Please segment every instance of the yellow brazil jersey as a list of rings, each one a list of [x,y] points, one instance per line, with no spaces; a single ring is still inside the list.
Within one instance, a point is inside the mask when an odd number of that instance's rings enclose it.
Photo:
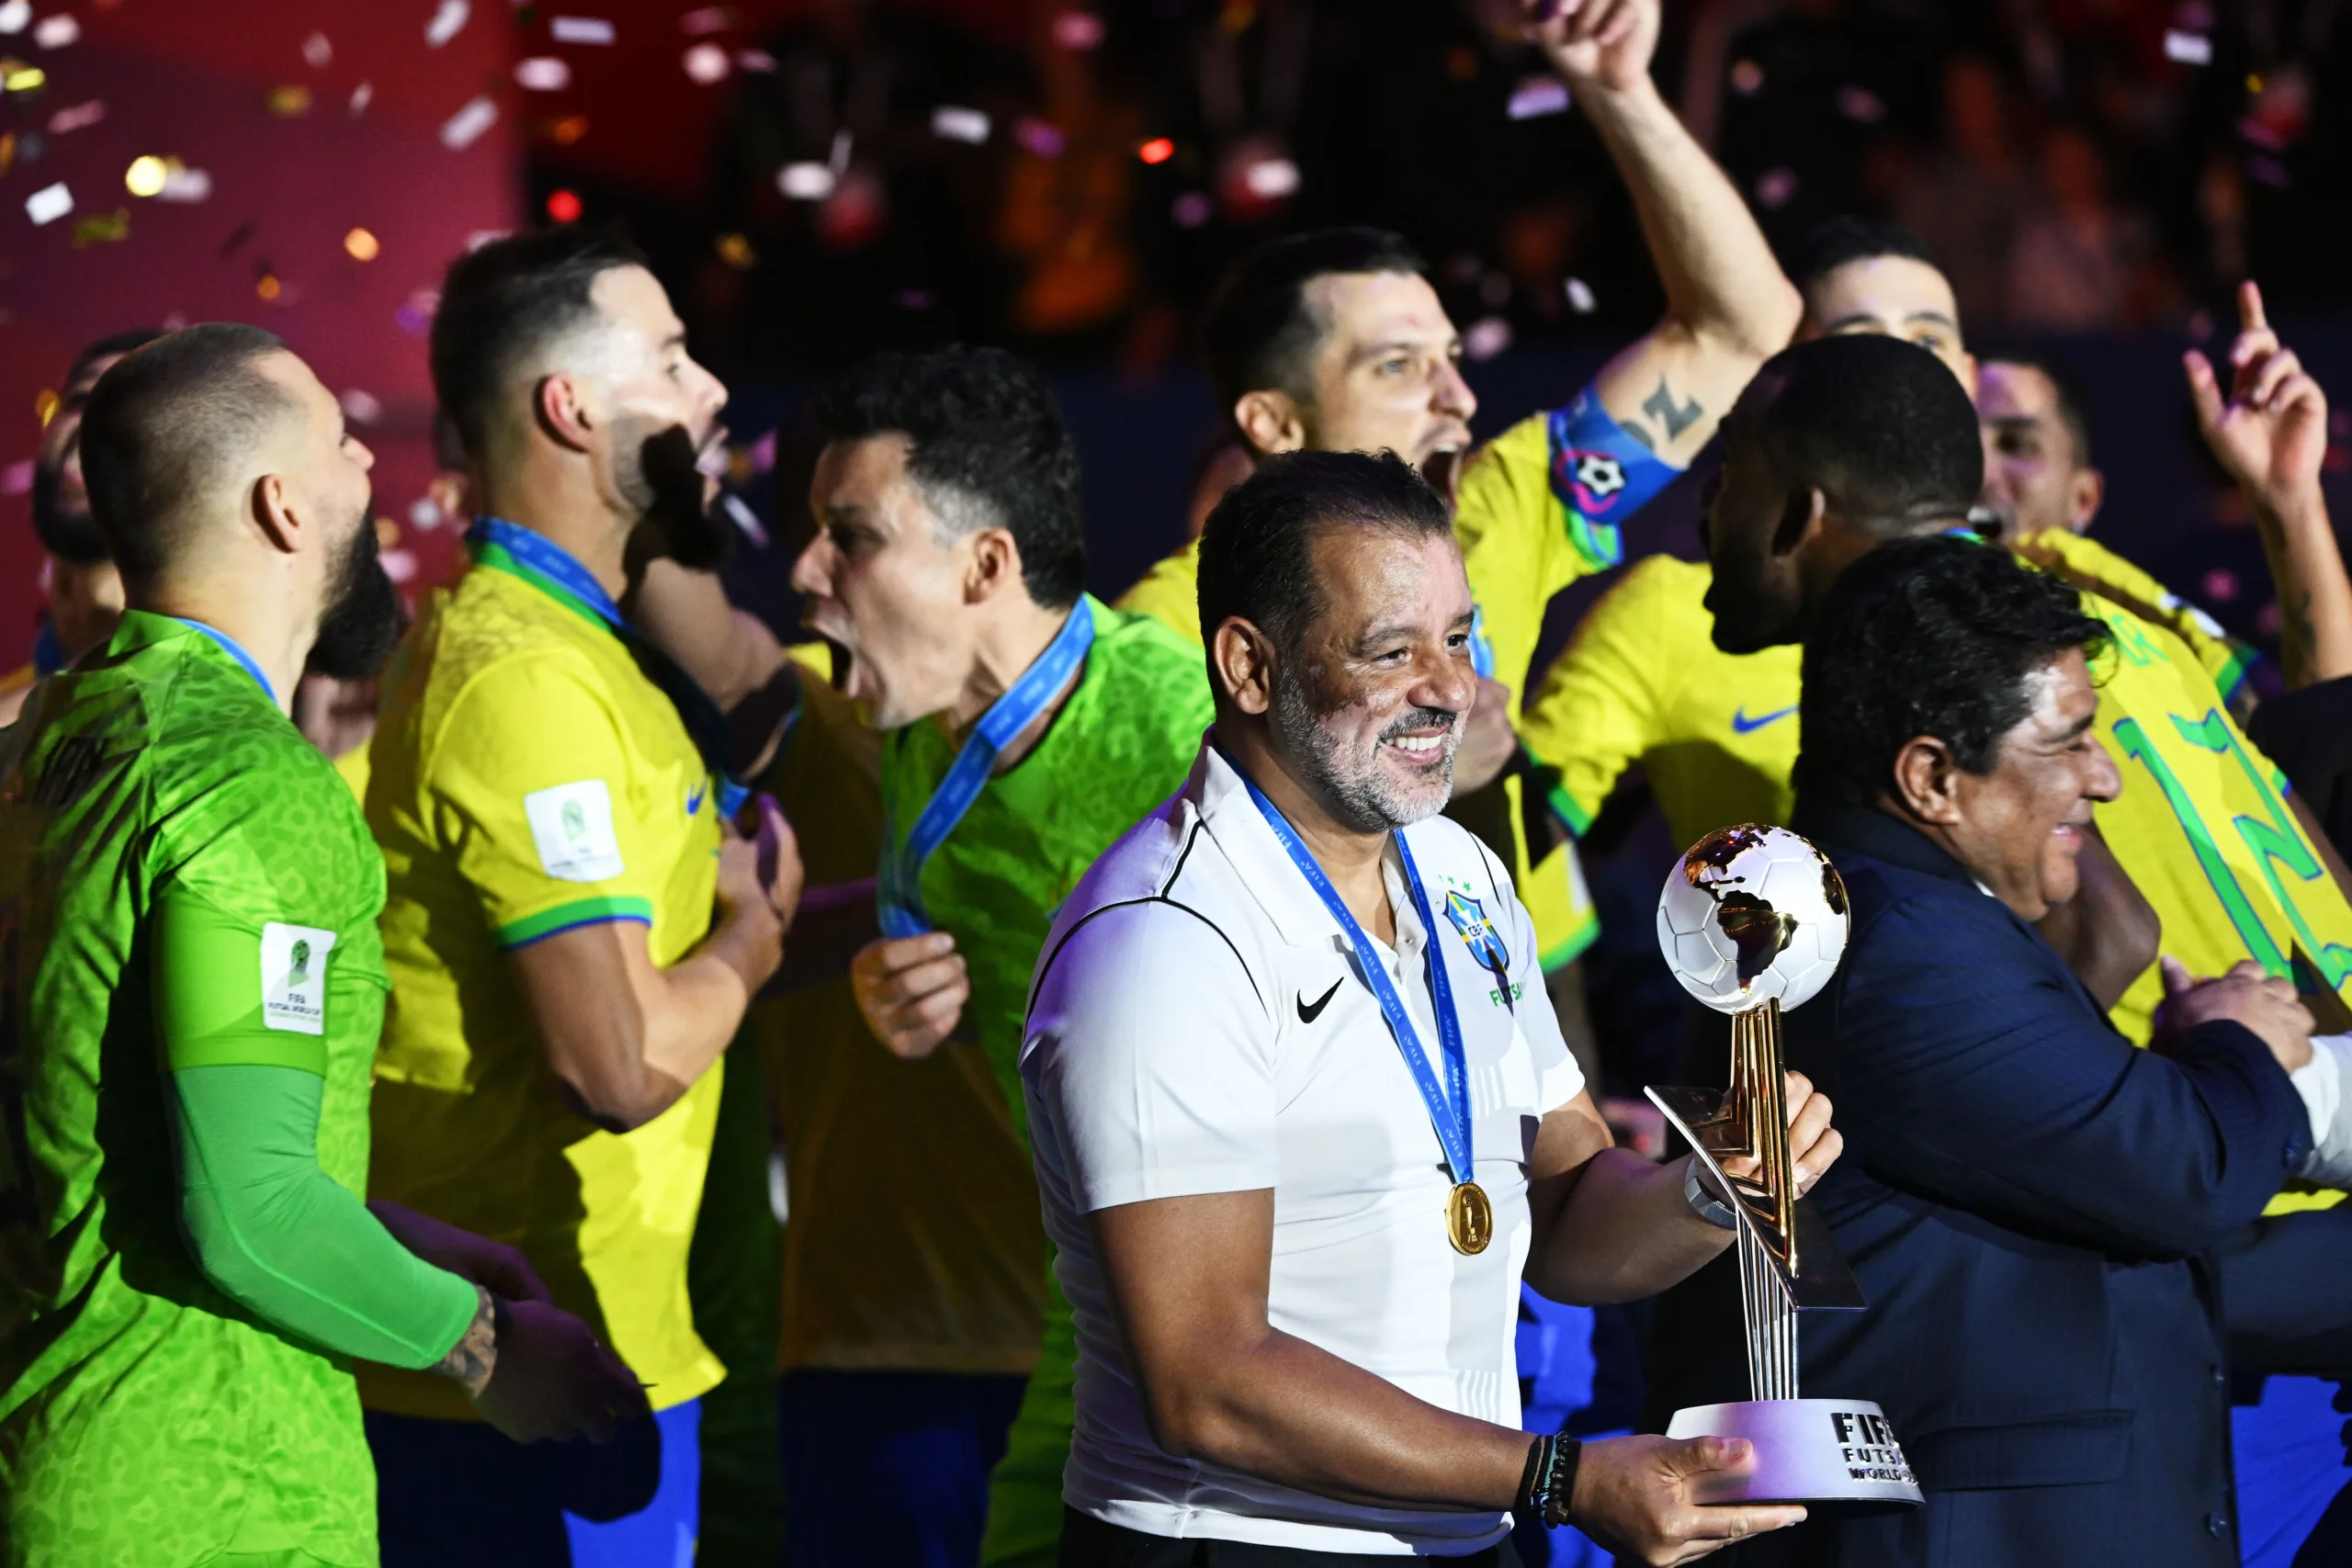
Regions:
[[[1523,696],[1549,601],[1572,581],[1615,567],[1623,555],[1620,524],[1679,472],[1652,457],[1609,418],[1589,389],[1569,404],[1526,418],[1471,455],[1458,484],[1454,527],[1478,615],[1478,659],[1480,670]],[[1515,884],[1534,921],[1544,968],[1554,970],[1579,956],[1599,933],[1598,918],[1572,845],[1553,846],[1532,863],[1522,816],[1531,780],[1516,768],[1503,780]],[[1117,608],[1149,615],[1199,641],[1196,540],[1158,563],[1117,602]]]
[[[695,1332],[685,1266],[715,1127],[722,1069],[715,1065],[675,1105],[623,1135],[600,1130],[568,1110],[508,952],[590,921],[619,920],[644,926],[653,964],[673,965],[706,935],[713,915],[720,795],[673,705],[639,669],[595,580],[546,540],[517,529],[486,538],[477,528],[477,566],[429,604],[388,672],[368,787],[367,820],[385,855],[389,890],[381,924],[392,993],[377,1063],[370,1192],[523,1249],[559,1303],[587,1319],[646,1383],[657,1409],[693,1400],[720,1381],[724,1370]],[[371,1407],[460,1419],[471,1409],[448,1380],[364,1367],[361,1395]]]
[[[2150,574],[2092,539],[2053,527],[2010,542],[2010,547],[2022,558],[2073,584],[2128,608],[2143,620],[2166,627],[2185,643],[2211,676],[2226,703],[2237,705],[2258,653],[2233,637],[2207,613],[2169,592]]]
[[[2103,838],[2163,921],[2162,947],[2195,972],[2212,976],[2250,956],[2310,989],[2352,996],[2352,910],[2283,801],[2284,779],[2234,725],[2204,666],[2172,633],[2087,592],[2081,604],[2114,631],[2115,650],[2100,661],[2098,730],[2122,773],[2122,794],[2097,814]],[[1555,805],[1573,827],[1588,821],[1628,766],[1644,765],[1679,844],[1731,821],[1787,821],[1798,739],[1801,650],[1792,645],[1739,657],[1716,650],[1702,598],[1711,575],[1705,565],[1650,558],[1598,604],[1551,671],[1521,732],[1532,752],[1562,778]],[[2153,964],[2111,1011],[2113,1021],[2136,1043],[2147,1043],[2162,984]],[[2286,1193],[2273,1211],[2309,1201]]]

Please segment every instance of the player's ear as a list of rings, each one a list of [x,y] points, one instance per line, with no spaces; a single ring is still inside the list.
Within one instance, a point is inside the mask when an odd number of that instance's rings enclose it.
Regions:
[[[964,594],[967,604],[978,604],[1008,589],[1024,586],[1018,543],[1008,528],[983,528],[969,536],[970,552],[966,563]]]
[[[572,450],[587,451],[596,419],[587,405],[587,389],[580,379],[567,373],[558,372],[539,378],[532,390],[534,420],[542,433],[560,445]]]
[[[2072,531],[2078,533],[2086,531],[2101,508],[2104,497],[2104,475],[2099,469],[2086,467],[2076,470],[2070,482],[2068,525]]]
[[[1221,694],[1244,714],[1259,716],[1272,708],[1275,653],[1271,640],[1255,624],[1236,615],[1221,622],[1210,639],[1213,673]]]
[[[254,481],[248,495],[252,518],[270,545],[282,553],[293,555],[300,547],[304,520],[298,515],[291,490],[283,475],[269,472]]]
[[[1306,446],[1306,437],[1302,412],[1289,394],[1275,389],[1248,391],[1238,400],[1232,412],[1235,423],[1251,447],[1261,456],[1298,450]]]
[[[1791,556],[1819,531],[1828,512],[1828,502],[1825,492],[1818,487],[1798,487],[1788,491],[1770,547],[1773,556]]]
[[[1939,738],[1919,735],[1907,741],[1897,754],[1891,773],[1895,803],[1915,820],[1948,828],[1960,822],[1961,813],[1956,795],[1959,768],[1949,747]]]

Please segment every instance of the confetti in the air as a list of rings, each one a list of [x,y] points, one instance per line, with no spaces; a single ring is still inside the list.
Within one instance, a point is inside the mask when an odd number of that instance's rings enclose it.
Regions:
[[[36,226],[44,225],[69,213],[74,208],[73,197],[66,183],[58,182],[36,191],[25,199],[25,209],[28,217]]]
[[[1101,45],[1104,36],[1104,25],[1100,17],[1091,13],[1072,10],[1057,14],[1051,26],[1051,34],[1054,43],[1063,49],[1074,51],[1090,51]]]
[[[112,214],[91,214],[76,220],[73,240],[74,248],[82,249],[96,243],[119,242],[128,238],[130,231],[128,209],[118,208]]]
[[[944,105],[933,107],[931,124],[933,134],[941,138],[977,145],[985,143],[989,139],[991,124],[989,116],[983,111],[961,106]]]
[[[706,41],[693,45],[683,53],[682,65],[688,77],[699,85],[710,85],[723,80],[730,73],[732,63],[727,51],[717,44]]]
[[[558,223],[570,223],[578,220],[584,209],[581,197],[574,192],[566,188],[559,188],[549,193],[545,204],[545,209],[549,219]]]
[[[740,233],[730,232],[720,235],[716,242],[715,248],[721,260],[730,266],[740,270],[747,270],[754,265],[757,260],[756,253],[745,236]]]
[[[612,45],[615,41],[615,26],[608,18],[559,16],[550,18],[550,35],[556,42],[586,45]]]
[[[208,200],[212,192],[211,175],[207,170],[179,166],[175,161],[166,160],[165,176],[157,198],[166,202],[194,204]]]
[[[680,31],[689,37],[698,37],[725,30],[729,25],[729,14],[723,6],[710,6],[687,12],[679,17]]]
[[[412,526],[421,530],[429,531],[441,525],[443,519],[442,508],[429,496],[424,496],[412,502],[406,514]]]
[[[1783,165],[1767,171],[1757,179],[1756,198],[1766,209],[1776,210],[1785,206],[1795,196],[1799,183],[1798,177],[1793,170]]]
[[[2211,64],[2212,57],[2211,39],[2205,35],[2174,28],[2164,35],[2164,49],[2166,58],[2177,62],[2201,66]]]
[[[1048,159],[1059,157],[1066,149],[1067,140],[1059,129],[1046,121],[1025,115],[1016,122],[1012,132],[1015,142],[1033,155]]]
[[[44,18],[35,25],[32,31],[34,40],[40,48],[56,50],[76,42],[81,35],[79,22],[69,13],[60,13]]]
[[[154,155],[143,155],[133,160],[125,172],[125,185],[128,191],[136,197],[152,197],[162,193],[169,175],[169,169],[164,160]]]
[[[778,173],[777,188],[786,197],[796,200],[822,201],[831,195],[837,182],[835,173],[824,164],[804,161],[786,164]]]
[[[447,120],[440,129],[440,138],[444,145],[453,150],[461,150],[469,146],[484,133],[498,118],[498,110],[494,101],[485,96],[474,97]]]
[[[1590,314],[1598,306],[1592,289],[1581,278],[1568,277],[1564,284],[1564,292],[1572,310],[1580,314]]]
[[[313,32],[304,41],[301,51],[305,62],[315,69],[322,69],[331,63],[333,57],[332,41],[322,32]]]
[[[0,495],[16,496],[28,493],[34,480],[35,466],[31,458],[7,464],[5,469],[0,469]]]
[[[736,52],[735,61],[737,68],[745,73],[763,74],[775,73],[777,65],[774,56],[765,51],[757,49],[744,49]]]
[[[30,24],[32,16],[29,0],[6,0],[6,4],[0,4],[0,35],[13,35],[20,33]]]
[[[373,425],[382,419],[385,411],[379,400],[363,389],[348,389],[340,395],[339,403],[347,419],[353,423],[364,425]]]
[[[1175,145],[1171,138],[1159,137],[1145,141],[1137,148],[1137,156],[1145,164],[1154,165],[1167,162],[1174,155]]]
[[[732,492],[725,492],[721,498],[721,504],[728,516],[756,547],[766,548],[770,542],[770,536],[747,503]]]
[[[469,18],[470,9],[469,0],[441,0],[424,29],[424,39],[428,47],[437,49],[447,44],[463,29]]]
[[[354,118],[364,113],[372,98],[372,82],[362,81],[354,90],[349,101],[348,112]]]
[[[17,93],[27,93],[39,89],[46,82],[46,73],[40,68],[12,61],[0,61],[0,90]]]
[[[1570,94],[1565,83],[1552,76],[1531,76],[1517,85],[1508,101],[1507,111],[1510,119],[1521,120],[1566,113],[1570,106]]]
[[[395,311],[395,322],[405,333],[422,339],[429,334],[432,321],[439,302],[439,294],[436,289],[422,288],[413,292]]]
[[[1471,360],[1481,361],[1496,357],[1510,347],[1512,340],[1512,331],[1508,321],[1499,316],[1488,316],[1473,322],[1464,334],[1463,352]]]
[[[1874,124],[1883,119],[1887,112],[1885,105],[1878,96],[1868,89],[1858,85],[1849,85],[1840,88],[1836,98],[1838,109],[1845,118],[1860,124]]]
[[[97,123],[106,116],[106,106],[101,100],[93,100],[60,109],[51,115],[48,124],[49,134],[60,135]]]
[[[279,118],[300,118],[307,115],[311,106],[312,96],[310,87],[297,84],[283,85],[271,89],[266,100],[269,112]]]
[[[1190,191],[1179,195],[1171,204],[1170,214],[1172,220],[1180,227],[1187,229],[1198,228],[1206,223],[1214,214],[1214,201],[1205,192]]]
[[[365,227],[354,227],[345,235],[343,243],[345,253],[355,259],[363,263],[375,260],[380,251],[380,243],[377,236]]]
[[[548,92],[560,91],[569,86],[571,80],[571,69],[568,62],[559,56],[536,56],[518,61],[514,68],[514,76],[518,85],[528,91]]]
[[[1279,200],[1295,193],[1300,184],[1300,172],[1295,163],[1286,158],[1274,157],[1262,159],[1251,164],[1244,175],[1245,186],[1251,195],[1265,200]]]

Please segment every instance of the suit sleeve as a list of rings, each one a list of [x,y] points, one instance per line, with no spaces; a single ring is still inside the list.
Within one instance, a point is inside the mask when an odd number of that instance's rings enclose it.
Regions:
[[[1857,1156],[1880,1179],[2022,1230],[2117,1255],[2165,1257],[2200,1252],[2256,1217],[2308,1152],[2310,1133],[2301,1100],[2260,1040],[2234,1022],[2207,1023],[2159,1051],[2136,1049],[2113,1032],[2018,928],[1997,929],[1948,900],[1913,898],[1886,910],[1849,950],[1833,994],[1838,1120]]]

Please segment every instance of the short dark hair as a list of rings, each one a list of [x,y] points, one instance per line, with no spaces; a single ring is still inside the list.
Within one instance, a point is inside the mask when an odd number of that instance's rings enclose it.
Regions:
[[[820,434],[830,444],[899,432],[909,437],[908,474],[944,520],[959,532],[1000,525],[1011,532],[1020,551],[1025,585],[1033,601],[1049,609],[1074,605],[1084,587],[1085,548],[1080,460],[1050,387],[1037,368],[1001,348],[956,346],[924,354],[889,352],[868,358],[820,396],[815,412]],[[967,521],[957,501],[976,502],[989,513],[986,521]]]
[[[1307,394],[1306,366],[1329,326],[1309,305],[1306,288],[1316,278],[1334,274],[1421,273],[1424,262],[1405,239],[1393,231],[1371,227],[1338,227],[1273,240],[1246,254],[1227,270],[1204,308],[1197,333],[1204,366],[1221,412],[1227,415],[1239,398],[1252,390],[1281,389],[1304,401]]]
[[[1939,256],[1925,239],[1911,229],[1892,220],[1856,215],[1841,215],[1824,220],[1806,231],[1791,249],[1788,258],[1790,277],[1801,291],[1806,290],[1828,273],[1851,263],[1891,256],[1918,261],[1942,273],[1946,270]]]
[[[63,386],[70,387],[83,377],[90,366],[103,359],[121,356],[168,335],[167,329],[161,327],[136,327],[109,333],[85,344],[76,356],[69,369]]]
[[[2000,742],[2030,712],[2029,674],[2072,649],[2096,658],[2110,640],[2106,624],[2084,612],[2077,592],[1996,546],[1960,536],[1937,536],[1890,542],[1854,561],[1833,581],[1804,647],[1797,785],[1801,794],[1871,806],[1893,789],[1894,759],[1912,739],[1929,735],[1946,743],[1960,768],[1982,775],[1995,767]]]
[[[1390,451],[1372,454],[1306,450],[1268,457],[1211,512],[1204,526],[1198,557],[1197,600],[1203,639],[1213,644],[1217,626],[1236,616],[1260,627],[1284,656],[1297,650],[1307,629],[1329,607],[1313,566],[1313,541],[1326,530],[1357,526],[1410,536],[1452,533],[1451,518],[1444,502],[1411,467]]]
[[[2076,467],[2087,468],[2093,464],[2093,400],[2087,383],[2064,361],[2047,352],[2028,345],[2004,343],[1976,355],[1980,366],[1996,363],[2032,369],[2046,378],[2054,389],[2057,414],[2066,428],[2074,446]]]
[[[183,508],[206,500],[227,468],[296,407],[282,389],[257,368],[261,360],[286,348],[276,335],[249,324],[222,322],[194,325],[156,340],[120,359],[99,378],[85,408],[81,434],[83,468],[93,515],[125,578],[137,585],[152,582],[167,568],[179,539]]]
[[[430,335],[428,358],[439,408],[452,420],[468,453],[479,460],[482,455],[500,388],[517,364],[546,343],[581,328],[598,314],[591,295],[597,277],[616,267],[650,267],[644,253],[616,231],[567,226],[512,234],[490,242],[453,260],[446,274]]]
[[[1795,343],[1765,363],[1744,397],[1743,439],[1754,440],[1789,484],[1819,487],[1841,513],[1864,525],[1900,535],[1927,521],[1964,519],[1983,487],[1983,453],[1974,406],[1949,367],[1926,349],[1880,334],[1844,334]]]

